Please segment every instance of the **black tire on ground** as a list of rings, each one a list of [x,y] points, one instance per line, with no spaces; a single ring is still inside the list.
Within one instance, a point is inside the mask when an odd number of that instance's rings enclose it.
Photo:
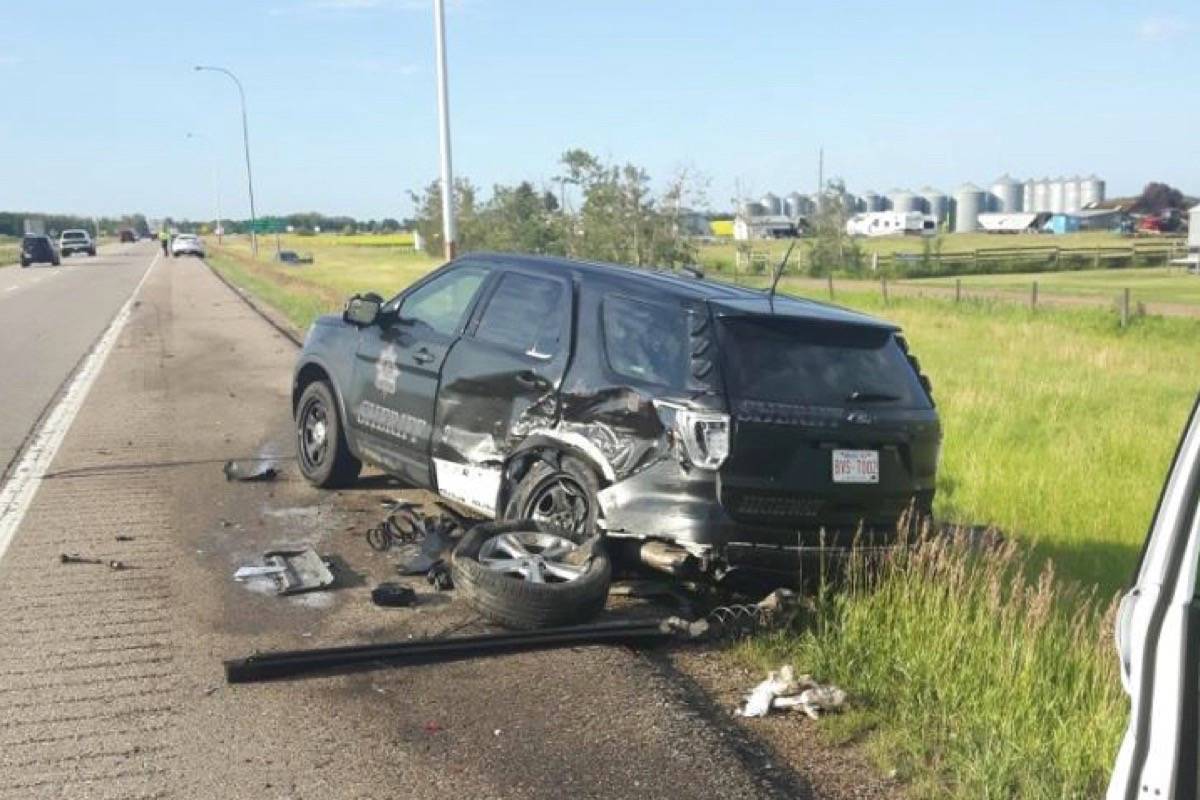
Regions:
[[[314,381],[305,388],[297,405],[295,421],[297,441],[297,458],[302,473],[309,482],[321,488],[335,488],[354,483],[363,465],[349,450],[333,390],[326,381]]]
[[[595,473],[588,465],[576,458],[564,455],[559,460],[558,467],[541,459],[534,464],[519,481],[505,507],[503,516],[505,520],[532,519],[584,535],[595,534],[599,503],[597,497],[599,482]]]
[[[27,260],[22,259],[20,263],[20,266],[24,268],[29,267],[31,262]]]
[[[53,266],[61,266],[61,260],[57,258],[51,262],[52,267]]]
[[[88,255],[92,257],[95,257],[97,253],[95,249],[92,249],[88,251]]]
[[[580,545],[590,538],[529,520],[479,524],[470,530],[451,555],[450,564],[454,586],[470,606],[487,619],[513,629],[525,630],[579,624],[592,618],[604,609],[611,580],[611,563],[601,540],[592,541],[593,552],[589,561],[578,565],[584,571],[570,581],[537,583],[484,566],[479,560],[480,550],[488,540],[505,534],[533,531],[552,534]]]

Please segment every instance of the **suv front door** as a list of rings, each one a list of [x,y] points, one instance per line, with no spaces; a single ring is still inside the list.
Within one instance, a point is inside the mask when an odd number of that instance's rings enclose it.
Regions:
[[[456,345],[445,363],[438,395],[432,454],[439,493],[492,516],[503,510],[495,509],[503,461],[520,439],[538,427],[552,427],[559,416],[558,393],[569,358],[573,300],[572,283],[567,276],[511,269],[499,274],[462,339]]]
[[[380,315],[380,323],[362,329],[347,406],[349,426],[361,455],[418,486],[431,487],[429,468],[430,443],[438,385],[445,356],[455,343],[488,274],[487,268],[466,264],[441,271],[388,303]]]

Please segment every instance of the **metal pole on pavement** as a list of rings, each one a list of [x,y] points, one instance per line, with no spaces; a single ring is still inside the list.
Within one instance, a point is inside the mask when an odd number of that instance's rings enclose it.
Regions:
[[[257,259],[258,249],[255,229],[256,225],[256,220],[250,151],[248,137],[248,129],[246,103],[244,90],[240,81],[232,71],[222,67],[197,65],[195,71],[210,71],[223,73],[233,80],[238,89],[241,106],[243,137],[246,164],[251,223],[251,239],[253,256]]]
[[[434,0],[435,41],[440,145],[440,171],[444,248],[445,257],[448,261],[455,257],[457,233],[453,197],[453,181],[451,157],[445,40],[444,0]]]

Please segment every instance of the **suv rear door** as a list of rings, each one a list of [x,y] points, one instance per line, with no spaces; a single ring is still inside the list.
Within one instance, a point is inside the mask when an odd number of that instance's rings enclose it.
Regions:
[[[466,332],[447,357],[438,394],[432,452],[438,492],[487,514],[494,514],[502,461],[515,443],[533,428],[552,425],[558,416],[558,393],[571,351],[570,331],[573,314],[573,287],[568,275],[506,268],[489,288]]]
[[[859,524],[891,526],[915,498],[921,504],[931,502],[941,433],[932,404],[891,328],[880,325],[756,314],[718,316],[718,334],[733,423],[730,455],[720,472],[720,499],[731,515],[743,523],[798,528],[826,526],[835,546],[839,533],[852,536]]]
[[[361,454],[420,486],[431,486],[429,467],[430,443],[438,385],[445,356],[458,338],[487,277],[488,267],[459,263],[438,272],[387,304],[378,323],[361,329],[352,382],[346,400],[348,425]]]

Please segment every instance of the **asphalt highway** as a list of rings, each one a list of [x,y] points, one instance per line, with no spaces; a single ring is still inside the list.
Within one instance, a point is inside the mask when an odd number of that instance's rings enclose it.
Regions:
[[[160,249],[151,242],[102,246],[96,257],[76,256],[62,259],[62,266],[34,265],[24,269],[16,265],[0,269],[0,409],[0,477],[7,471],[17,453],[65,381],[122,306]]]
[[[29,442],[0,488],[0,572],[0,800],[36,798],[321,798],[732,798],[812,797],[811,779],[733,721],[727,697],[717,704],[662,656],[600,646],[230,687],[223,679],[222,661],[259,651],[477,633],[488,630],[462,603],[411,578],[421,600],[414,609],[373,607],[369,592],[381,580],[397,580],[394,558],[370,550],[363,533],[381,518],[381,500],[406,495],[382,476],[367,476],[351,491],[321,492],[301,481],[294,464],[290,396],[295,347],[196,259],[160,259],[150,243],[106,249],[97,259],[71,259],[61,268],[0,268],[0,395],[4,459]],[[231,579],[238,566],[260,563],[264,551],[310,543],[333,562],[338,584],[332,591],[289,597]],[[229,483],[221,472],[226,458],[276,457],[283,474],[271,483]],[[67,553],[96,563],[63,561]]]

